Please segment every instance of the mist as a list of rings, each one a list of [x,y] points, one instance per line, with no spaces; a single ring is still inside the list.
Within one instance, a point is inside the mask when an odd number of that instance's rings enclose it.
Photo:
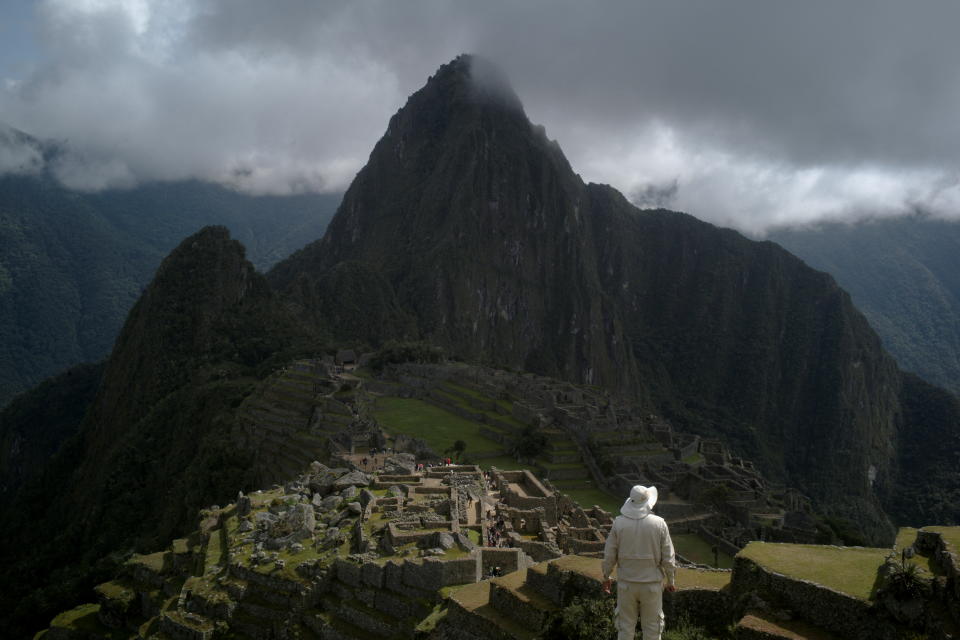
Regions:
[[[49,0],[18,5],[16,20],[32,25],[29,46],[0,48],[0,121],[65,148],[50,171],[68,187],[86,190],[132,186],[145,181],[195,178],[219,182],[253,194],[343,190],[363,164],[390,117],[437,67],[463,52],[477,53],[500,66],[533,122],[544,125],[585,180],[612,184],[642,206],[668,206],[758,236],[771,227],[904,214],[919,210],[939,217],[960,217],[960,119],[960,41],[953,32],[960,19],[960,4],[944,1],[901,3],[877,1],[782,3],[761,1],[611,2],[600,7],[571,2],[343,2],[200,0]],[[37,158],[0,144],[0,172],[36,170]]]

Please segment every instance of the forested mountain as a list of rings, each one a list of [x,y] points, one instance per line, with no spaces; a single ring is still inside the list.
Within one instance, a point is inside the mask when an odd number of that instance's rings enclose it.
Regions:
[[[380,284],[378,299],[390,300],[415,319],[417,333],[459,357],[609,387],[649,403],[684,429],[720,436],[763,466],[764,472],[811,495],[823,510],[856,520],[873,540],[889,536],[890,526],[881,503],[898,519],[918,517],[916,506],[888,499],[899,482],[900,438],[928,441],[925,434],[940,426],[905,420],[902,375],[866,321],[835,281],[771,242],[755,242],[682,213],[636,209],[608,185],[586,184],[571,169],[558,145],[528,121],[519,100],[500,73],[481,62],[463,57],[443,67],[395,116],[347,193],[324,238],[277,265],[267,277],[297,303],[308,322],[323,323],[329,307],[321,304],[330,273],[348,264]],[[953,508],[923,517],[957,519]],[[960,447],[952,435],[943,445]]]
[[[935,219],[922,214],[905,217],[869,220],[855,224],[826,224],[810,228],[776,230],[769,237],[814,266],[833,275],[868,319],[901,367],[955,393],[960,393],[960,222]]]
[[[603,386],[666,417],[682,430],[722,436],[733,449],[758,462],[766,476],[808,493],[822,513],[851,520],[871,542],[890,542],[893,520],[907,524],[960,522],[960,481],[953,466],[960,451],[960,411],[955,397],[901,371],[836,281],[771,242],[755,242],[674,211],[637,209],[611,187],[583,182],[542,128],[530,124],[517,97],[498,71],[467,55],[441,67],[392,119],[322,237],[260,276],[224,227],[207,228],[184,241],[166,260],[128,317],[94,398],[75,434],[29,484],[0,504],[6,527],[0,562],[11,569],[0,603],[28,617],[109,569],[116,553],[189,531],[197,508],[235,496],[250,480],[249,453],[236,435],[238,407],[273,366],[338,345],[373,348],[391,337],[427,339],[456,357]],[[32,401],[12,424],[41,415],[42,402]],[[45,388],[40,397],[56,398],[57,388]]]
[[[99,361],[108,354],[125,317],[164,256],[185,237],[210,224],[226,225],[249,249],[251,261],[260,269],[266,269],[309,240],[322,234],[340,199],[340,195],[248,196],[217,185],[198,182],[153,183],[132,189],[84,193],[67,190],[42,172],[38,175],[0,175],[0,406],[43,379],[79,363]],[[19,143],[40,145],[20,134]]]

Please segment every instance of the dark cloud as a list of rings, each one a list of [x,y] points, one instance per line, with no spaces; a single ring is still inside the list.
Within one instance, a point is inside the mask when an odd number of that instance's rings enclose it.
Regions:
[[[249,190],[342,189],[363,162],[391,115],[437,66],[465,50],[479,53],[503,66],[533,121],[544,124],[585,179],[608,182],[645,202],[668,203],[708,220],[758,233],[771,225],[864,215],[886,215],[921,206],[941,215],[960,215],[956,159],[960,154],[960,41],[953,32],[960,21],[960,4],[945,0],[908,3],[871,0],[790,3],[765,0],[616,1],[603,4],[548,0],[464,2],[192,0],[48,0],[36,11],[39,55],[33,68],[5,81],[0,100],[2,119],[37,135],[64,140],[78,153],[57,170],[67,183],[87,189],[148,179],[192,176],[229,182]]]

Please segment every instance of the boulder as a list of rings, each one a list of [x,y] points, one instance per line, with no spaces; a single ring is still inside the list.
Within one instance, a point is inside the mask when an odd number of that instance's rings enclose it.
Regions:
[[[263,525],[268,527],[279,520],[278,516],[272,513],[265,511],[259,511],[254,514],[254,520],[257,525],[263,523]]]
[[[350,502],[347,506],[347,510],[353,515],[359,516],[363,512],[363,508],[359,502]]]
[[[338,495],[330,495],[325,498],[321,501],[320,506],[323,511],[331,511],[337,508],[343,502],[343,498]]]
[[[453,537],[450,533],[445,532],[441,532],[438,536],[437,546],[444,550],[449,550],[455,546],[455,541]]]
[[[325,470],[312,476],[308,484],[310,490],[324,496],[330,493],[333,489],[333,485],[339,475],[328,469]]]
[[[407,453],[396,453],[387,457],[384,462],[384,473],[394,475],[408,475],[414,473],[416,469],[416,460],[413,454]]]
[[[336,491],[341,491],[346,488],[351,486],[356,487],[367,487],[370,483],[370,477],[365,473],[358,471],[353,471],[344,474],[336,479],[333,483],[332,488]]]
[[[360,492],[359,496],[359,500],[361,505],[364,509],[372,502],[377,498],[372,492],[365,488]]]
[[[358,494],[358,489],[354,486],[349,486],[342,491],[341,491],[340,495],[343,499],[348,500],[355,498]]]
[[[289,527],[292,532],[299,532],[306,531],[306,537],[312,534],[316,523],[313,509],[311,505],[301,503],[296,505],[288,511],[285,518]]]

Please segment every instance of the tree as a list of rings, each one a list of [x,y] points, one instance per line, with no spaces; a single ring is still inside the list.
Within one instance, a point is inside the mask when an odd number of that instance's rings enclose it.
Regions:
[[[521,459],[531,459],[536,457],[545,451],[549,442],[547,436],[537,427],[533,425],[528,425],[523,430],[520,436],[513,444],[513,453]]]
[[[455,458],[459,461],[467,446],[466,442],[462,440],[456,440],[452,446],[452,450],[455,454]]]

